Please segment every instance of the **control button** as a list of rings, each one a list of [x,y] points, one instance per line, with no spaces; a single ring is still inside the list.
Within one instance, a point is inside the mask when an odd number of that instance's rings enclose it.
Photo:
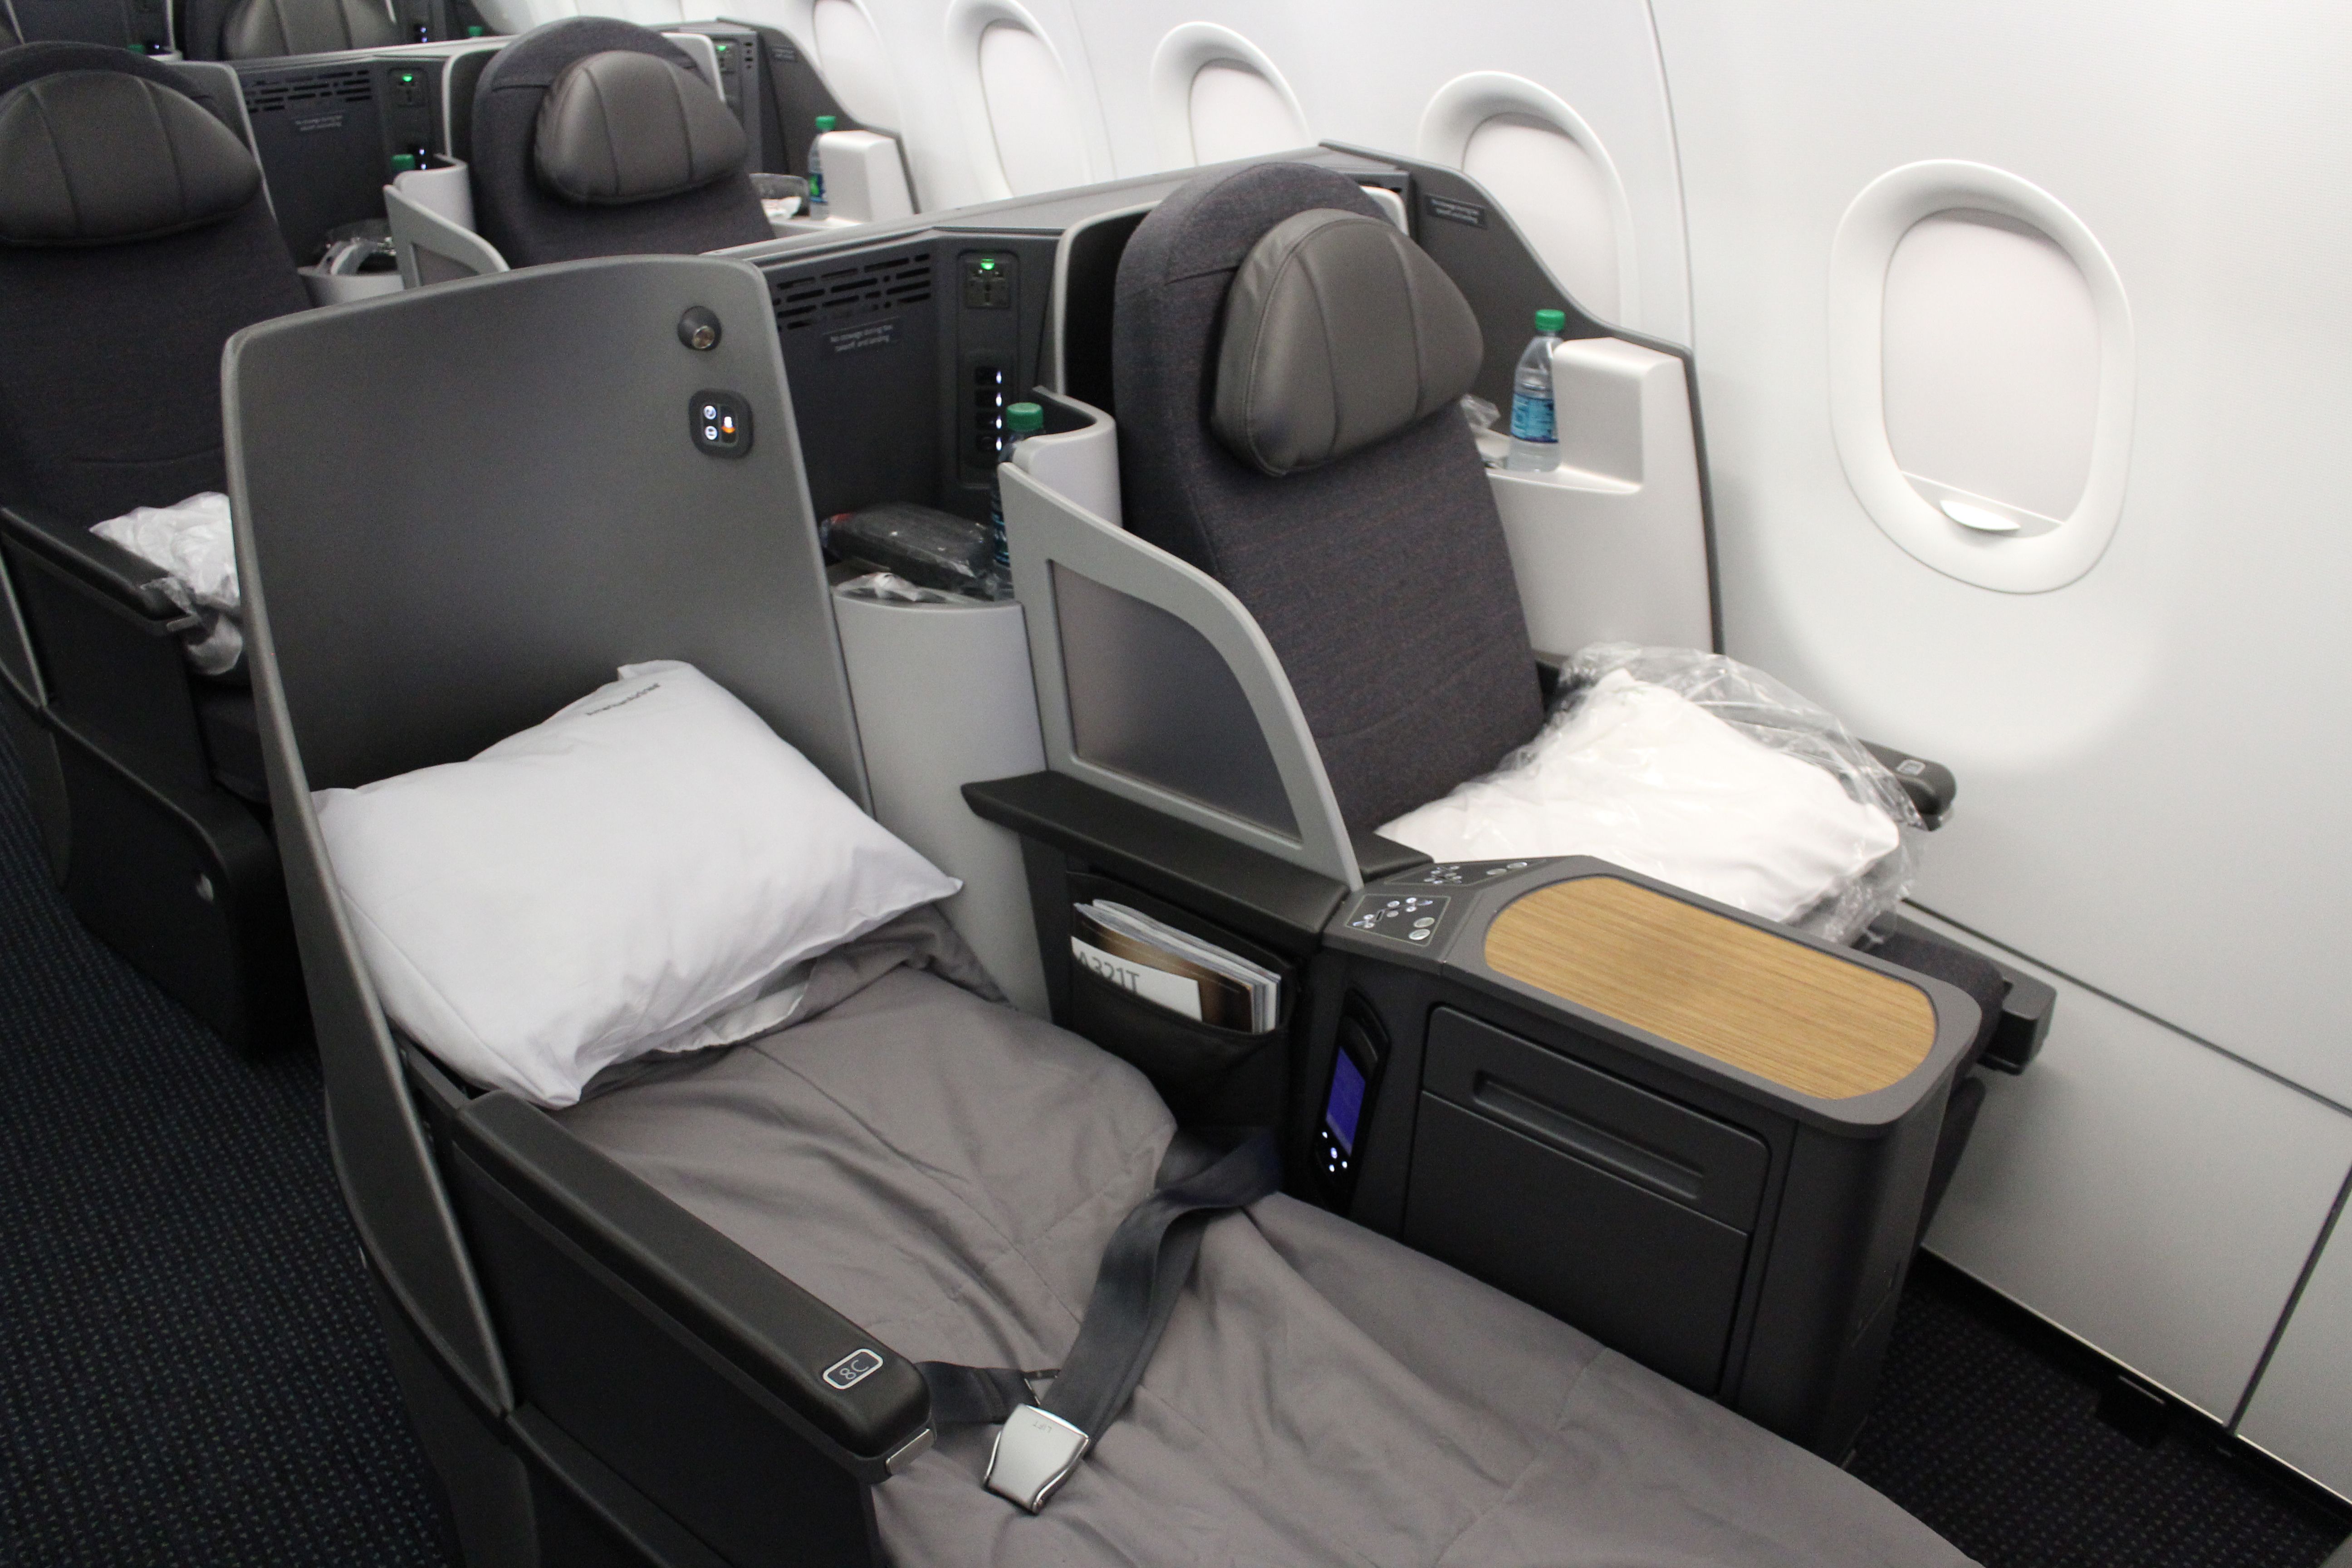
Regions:
[[[1432,933],[1426,930],[1415,930],[1408,932],[1408,939],[1413,942],[1422,942],[1430,941]]]
[[[689,405],[690,428],[696,447],[710,456],[731,458],[744,457],[751,449],[752,438],[751,420],[745,401],[737,394],[708,389],[696,395]]]
[[[1436,921],[1434,918],[1425,916],[1415,920],[1412,923],[1415,930],[1426,930],[1435,925]]]
[[[1527,868],[1528,862],[1525,860],[1516,860],[1508,863],[1507,869],[1515,870]]]

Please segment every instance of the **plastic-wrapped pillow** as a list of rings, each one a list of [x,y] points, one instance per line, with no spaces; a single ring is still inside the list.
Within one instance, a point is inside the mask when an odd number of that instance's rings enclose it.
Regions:
[[[556,1108],[573,1103],[598,1071],[638,1057],[730,1044],[792,1021],[807,961],[961,887],[868,816],[748,708],[690,665],[667,661],[622,667],[620,679],[468,760],[312,795],[330,862],[360,951],[387,1016],[437,1058],[470,1080]]]
[[[1446,861],[1587,854],[1837,942],[1850,941],[1907,890],[1912,865],[1906,833],[1922,826],[1900,786],[1834,717],[1763,674],[1725,658],[1685,650],[1597,644],[1570,661],[1554,712],[1538,736],[1486,775],[1379,828],[1381,835]]]
[[[189,660],[205,675],[224,675],[235,668],[242,656],[241,608],[229,500],[220,492],[200,492],[169,507],[142,507],[93,525],[91,531],[170,574],[167,589],[184,610],[200,616],[202,631],[188,641]]]

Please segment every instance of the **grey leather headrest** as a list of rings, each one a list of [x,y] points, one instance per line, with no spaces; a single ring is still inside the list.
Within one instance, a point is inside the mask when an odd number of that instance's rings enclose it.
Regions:
[[[719,95],[693,74],[672,62],[642,52],[614,50],[585,56],[559,73],[539,111],[533,155],[541,184],[566,200],[582,205],[623,205],[672,195],[700,187],[742,167],[748,147],[740,123]]]
[[[1475,315],[1455,285],[1423,251],[1385,220],[1328,207],[1298,213],[1268,230],[1248,252],[1229,288],[1213,401],[1212,427],[1234,455],[1271,477],[1311,468],[1370,447],[1453,404],[1471,387],[1483,359],[1484,343]]]
[[[85,69],[42,77],[0,94],[0,243],[28,247],[101,245],[159,237],[223,219],[252,200],[261,186],[260,168],[245,147],[218,120],[187,97],[140,76]]]
[[[237,60],[383,47],[404,41],[381,0],[240,0],[222,24],[222,53],[226,59]]]

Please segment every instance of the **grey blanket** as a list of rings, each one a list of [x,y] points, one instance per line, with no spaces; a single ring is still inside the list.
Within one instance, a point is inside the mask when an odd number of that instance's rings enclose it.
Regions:
[[[1121,1564],[1201,1568],[1299,1568],[1310,1564],[1740,1568],[1961,1564],[1959,1553],[1889,1502],[1834,1468],[1622,1358],[1549,1317],[1351,1223],[1279,1195],[1210,1224],[1195,1273],[1133,1403],[1042,1516],[1032,1517],[981,1489],[992,1430],[960,1428],[876,1493],[882,1536],[901,1568]],[[1054,1366],[1071,1342],[1108,1236],[1149,1189],[1173,1126],[1141,1076],[1088,1043],[912,965],[969,975],[918,937],[876,975],[877,957],[834,971],[823,1010],[775,1036],[660,1066],[562,1114],[567,1125],[906,1356],[989,1365]]]

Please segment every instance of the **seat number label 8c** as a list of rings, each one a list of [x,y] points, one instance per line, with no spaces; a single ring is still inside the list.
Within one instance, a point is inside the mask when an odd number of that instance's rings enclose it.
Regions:
[[[871,1349],[859,1348],[822,1373],[823,1381],[835,1389],[846,1391],[885,1365],[883,1357]]]

